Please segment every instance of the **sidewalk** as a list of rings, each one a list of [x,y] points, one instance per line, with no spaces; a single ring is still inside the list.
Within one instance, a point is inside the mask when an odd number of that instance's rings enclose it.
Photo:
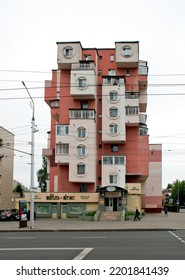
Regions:
[[[146,214],[141,221],[94,221],[81,221],[77,219],[66,219],[68,220],[40,218],[35,220],[33,229],[30,229],[30,222],[27,222],[27,227],[21,228],[19,226],[19,222],[11,221],[0,221],[0,232],[7,231],[90,231],[107,230],[111,231],[116,230],[170,230],[176,230],[180,229],[185,230],[185,213],[168,213],[167,217],[163,213],[155,214]]]

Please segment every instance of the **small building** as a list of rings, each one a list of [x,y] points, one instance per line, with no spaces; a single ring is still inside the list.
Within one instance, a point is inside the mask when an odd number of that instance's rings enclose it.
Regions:
[[[14,155],[14,136],[11,132],[4,128],[0,126],[0,211],[1,209],[10,208],[14,208],[15,206],[14,198],[15,196],[13,193],[13,175]]]

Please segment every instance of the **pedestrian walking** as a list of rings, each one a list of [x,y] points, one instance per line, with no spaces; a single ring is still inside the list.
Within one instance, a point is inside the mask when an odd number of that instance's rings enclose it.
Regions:
[[[134,221],[139,220],[140,222],[140,213],[137,207],[136,206],[135,216],[134,217]]]
[[[165,215],[169,214],[168,213],[168,209],[165,205],[164,210]]]

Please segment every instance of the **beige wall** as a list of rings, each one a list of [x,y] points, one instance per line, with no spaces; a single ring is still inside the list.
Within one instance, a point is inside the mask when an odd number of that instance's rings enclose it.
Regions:
[[[13,187],[13,171],[14,153],[14,149],[13,151],[14,145],[14,136],[13,134],[2,127],[0,127],[0,143],[3,144],[0,148],[0,209],[9,208],[14,208],[15,203],[13,199],[11,198],[14,198],[14,194],[12,193]]]

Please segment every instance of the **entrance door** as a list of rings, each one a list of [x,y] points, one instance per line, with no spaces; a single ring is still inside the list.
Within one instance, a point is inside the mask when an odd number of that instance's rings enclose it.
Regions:
[[[117,198],[105,198],[106,208],[106,212],[117,211]]]

